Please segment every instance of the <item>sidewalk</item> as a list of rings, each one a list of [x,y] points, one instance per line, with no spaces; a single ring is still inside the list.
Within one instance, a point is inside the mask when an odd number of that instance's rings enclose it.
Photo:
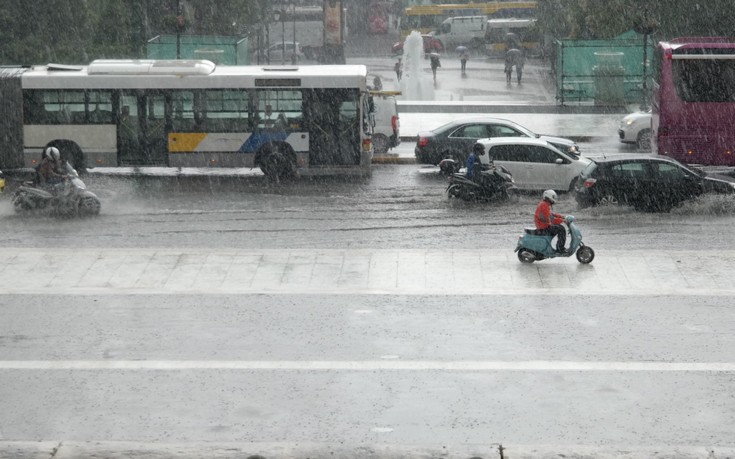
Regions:
[[[211,294],[335,294],[446,295],[448,281],[452,292],[483,295],[623,295],[636,296],[668,294],[691,295],[734,295],[735,291],[730,274],[735,270],[735,251],[718,251],[718,263],[713,264],[710,252],[684,251],[627,251],[599,250],[592,264],[582,265],[574,258],[559,258],[528,264],[519,263],[513,245],[501,249],[478,251],[474,250],[368,249],[221,250],[201,249],[102,249],[7,248],[4,252],[5,263],[0,269],[4,282],[0,294],[196,294],[204,292]]]

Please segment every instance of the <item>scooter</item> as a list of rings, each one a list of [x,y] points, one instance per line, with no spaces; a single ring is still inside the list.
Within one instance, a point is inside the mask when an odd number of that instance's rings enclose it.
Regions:
[[[495,166],[491,164],[476,164],[476,169],[473,178],[467,178],[465,174],[456,172],[449,175],[449,184],[446,191],[449,197],[456,197],[466,201],[485,200],[489,200],[494,198],[507,199],[517,191],[512,175],[508,170],[501,166]]]
[[[557,252],[551,243],[553,236],[538,234],[538,230],[534,228],[525,228],[524,234],[520,236],[515,251],[518,255],[518,259],[523,263],[531,263],[549,258],[562,257],[569,257],[575,254],[578,261],[583,264],[588,264],[592,262],[595,256],[594,250],[590,247],[583,244],[581,232],[574,222],[576,220],[570,215],[565,217],[565,222],[568,227],[571,238],[569,249],[562,253]]]
[[[65,162],[66,176],[62,182],[50,188],[42,188],[31,182],[24,182],[15,192],[12,198],[12,202],[16,212],[20,213],[37,210],[50,210],[54,215],[64,217],[99,215],[101,208],[100,199],[93,193],[85,188],[86,186],[77,173],[69,164]]]

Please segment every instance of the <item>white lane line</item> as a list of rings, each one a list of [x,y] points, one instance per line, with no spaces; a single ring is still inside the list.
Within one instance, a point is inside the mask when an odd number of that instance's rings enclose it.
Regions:
[[[57,295],[82,296],[147,295],[151,296],[164,295],[299,295],[379,295],[402,296],[443,296],[454,297],[460,294],[464,296],[559,296],[577,297],[622,296],[634,297],[649,296],[712,297],[735,296],[735,289],[705,289],[639,288],[631,287],[601,288],[597,286],[588,286],[580,288],[530,287],[508,288],[487,288],[483,289],[463,288],[457,290],[462,293],[447,293],[446,288],[430,287],[418,287],[410,289],[333,288],[329,286],[282,286],[267,288],[254,287],[222,288],[188,288],[167,286],[160,289],[141,287],[120,288],[110,287],[55,287],[51,288],[23,287],[18,288],[11,286],[0,287],[0,295]]]
[[[0,370],[156,370],[169,371],[192,370],[291,370],[378,371],[382,370],[431,371],[541,371],[576,372],[735,372],[735,362],[591,362],[559,361],[408,361],[383,360],[375,361],[251,361],[223,360],[216,361],[182,360],[127,360],[109,361],[87,360],[33,360],[21,361],[5,360],[0,362]]]

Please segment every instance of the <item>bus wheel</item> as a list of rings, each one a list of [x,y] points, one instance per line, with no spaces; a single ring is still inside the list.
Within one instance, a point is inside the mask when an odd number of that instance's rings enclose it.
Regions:
[[[294,153],[287,146],[279,145],[275,145],[262,152],[260,162],[260,167],[265,176],[273,182],[278,183],[284,179],[292,178],[296,172],[296,162]]]
[[[69,162],[79,175],[84,175],[86,172],[86,166],[84,162],[84,156],[82,151],[78,145],[70,141],[58,141],[48,145],[57,147],[61,152],[63,159]]]
[[[374,154],[383,154],[387,153],[388,149],[388,140],[386,136],[382,134],[376,134],[373,138]]]

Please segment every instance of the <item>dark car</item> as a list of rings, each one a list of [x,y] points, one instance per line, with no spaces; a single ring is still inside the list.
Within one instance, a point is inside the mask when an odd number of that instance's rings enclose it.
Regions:
[[[504,119],[482,116],[480,117],[469,117],[456,120],[429,131],[419,133],[415,150],[415,157],[419,163],[436,165],[443,159],[451,157],[463,165],[473,145],[478,139],[485,138],[510,137],[525,137],[538,138],[545,140],[563,152],[579,157],[579,149],[574,141],[564,138],[539,135],[512,121]]]
[[[575,198],[581,207],[610,204],[628,204],[639,210],[667,212],[684,201],[698,196],[706,192],[735,193],[735,183],[691,169],[675,160],[664,156],[652,155],[632,155],[626,154],[594,159],[579,176],[575,190]]]
[[[440,53],[444,51],[444,47],[441,41],[437,38],[431,34],[422,34],[424,53],[428,54],[432,52]],[[393,44],[392,49],[392,53],[397,55],[403,53],[404,41],[400,41]]]

